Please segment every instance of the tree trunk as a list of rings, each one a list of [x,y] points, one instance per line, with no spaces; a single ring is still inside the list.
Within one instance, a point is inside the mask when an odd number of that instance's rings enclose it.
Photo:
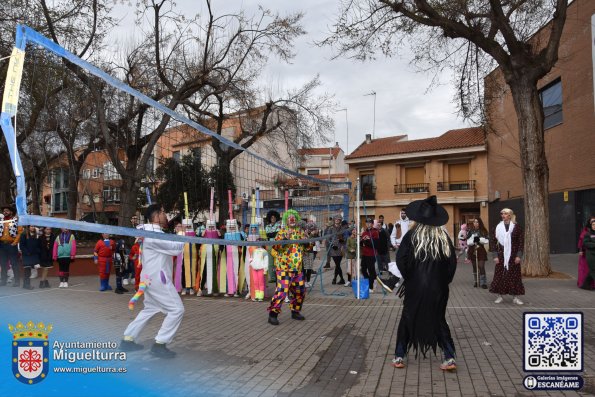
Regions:
[[[0,143],[0,151],[4,151],[4,153],[0,154],[0,164],[2,164],[0,167],[0,204],[11,203],[13,199],[13,193],[11,187],[13,185],[12,180],[14,176],[9,155],[8,154],[8,149],[4,143]]]
[[[77,220],[78,191],[78,179],[77,175],[73,171],[74,166],[69,167],[68,180],[68,188],[69,188],[67,196],[67,219]]]
[[[140,180],[130,177],[130,175],[135,175],[135,172],[138,166],[139,158],[133,153],[129,151],[126,163],[126,175],[122,175],[121,196],[121,202],[120,213],[118,219],[118,225],[131,227],[131,217],[136,214],[138,199],[138,195],[140,187]],[[113,158],[111,162],[115,162]]]
[[[543,122],[544,117],[541,103],[535,82],[520,77],[509,83],[511,90],[518,119],[519,141],[523,186],[524,184],[524,200],[525,222],[524,229],[525,233],[524,246],[524,258],[522,266],[522,275],[533,276],[546,276],[551,273],[550,254],[548,191],[549,172],[545,150],[545,146]]]

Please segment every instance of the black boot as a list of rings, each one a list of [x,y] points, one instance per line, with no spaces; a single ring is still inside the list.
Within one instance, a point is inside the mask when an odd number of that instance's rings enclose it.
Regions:
[[[113,291],[118,294],[123,294],[124,292],[128,292],[128,289],[124,288],[122,285],[122,277],[116,277],[116,289]]]
[[[45,280],[40,280],[39,285],[40,290],[41,288],[45,288]]]
[[[45,288],[51,288],[51,287],[48,280],[45,280]]]
[[[278,317],[278,313],[272,312],[273,311],[269,312],[268,322],[272,325],[279,325]]]
[[[25,278],[23,282],[23,289],[31,290],[35,288],[30,285],[30,280],[29,278]]]
[[[301,321],[305,320],[305,318],[304,316],[299,313],[301,312],[296,311],[292,311],[292,319],[296,320],[300,320]]]
[[[176,353],[168,349],[165,344],[157,343],[155,343],[152,347],[150,351],[152,355],[153,355],[160,358],[170,359],[175,357]]]

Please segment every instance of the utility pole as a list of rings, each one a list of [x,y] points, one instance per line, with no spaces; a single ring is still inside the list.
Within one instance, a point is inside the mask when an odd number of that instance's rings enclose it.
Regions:
[[[376,138],[375,137],[375,119],[376,101],[376,93],[373,89],[370,93],[363,95],[366,96],[373,96],[374,98],[373,117],[373,124],[372,139]]]
[[[348,142],[349,142],[348,136],[349,138],[348,125],[348,109],[346,108],[342,108],[344,109],[340,109],[337,111],[345,111],[346,123],[346,149],[345,154],[348,155],[349,153],[349,146]]]

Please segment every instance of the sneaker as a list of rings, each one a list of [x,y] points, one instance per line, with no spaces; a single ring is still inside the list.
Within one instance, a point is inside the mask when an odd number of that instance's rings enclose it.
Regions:
[[[60,288],[64,288],[64,282],[60,282],[59,287]]]
[[[135,341],[122,340],[119,349],[120,351],[129,352],[141,350],[145,347],[144,346],[140,344],[133,342]]]
[[[189,295],[194,295],[195,293],[194,289],[192,288],[188,289],[187,290]]]
[[[122,287],[116,287],[114,291],[117,294],[124,294],[122,293],[127,292],[127,290]]]
[[[128,278],[124,278],[123,281],[123,285],[129,285],[129,281]]]
[[[290,303],[290,301],[289,297],[286,297],[284,301],[286,303]]]
[[[182,289],[181,294],[183,296],[187,294],[187,290],[186,289]]]
[[[63,288],[68,288],[68,282],[64,282],[64,284]]]
[[[202,296],[202,290],[198,290],[196,293],[197,298],[198,297]]]
[[[523,303],[519,298],[515,297],[514,297],[512,302],[515,304],[519,305],[523,305]]]
[[[369,289],[369,293],[372,294],[374,293],[374,290],[373,289]]]
[[[31,271],[30,279],[34,279],[38,277],[38,272],[36,268],[33,268]]]
[[[456,370],[456,363],[454,359],[452,358],[447,360],[446,360],[440,365],[440,369],[446,371],[452,371]]]
[[[503,301],[503,297],[502,296],[498,296],[496,300],[495,299],[494,303],[498,304],[502,302]]]
[[[351,286],[351,282],[347,281],[348,282],[345,282],[344,286],[346,287],[350,287]]]
[[[396,368],[403,368],[406,366],[402,357],[397,357],[392,360],[392,366]]]
[[[176,353],[168,349],[165,344],[158,343],[154,343],[150,351],[151,354],[157,357],[167,359],[171,359],[175,357]]]
[[[312,286],[310,282],[305,282],[305,287],[307,288],[311,288],[311,286]]]

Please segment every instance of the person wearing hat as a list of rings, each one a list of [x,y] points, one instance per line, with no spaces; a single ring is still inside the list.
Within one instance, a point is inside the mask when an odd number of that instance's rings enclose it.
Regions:
[[[379,234],[377,229],[373,227],[374,221],[371,217],[366,220],[366,228],[361,235],[360,244],[362,248],[361,253],[361,269],[363,277],[369,280],[369,292],[373,293],[374,282],[377,276],[375,268],[375,264],[377,249],[379,242]]]
[[[18,244],[24,229],[18,225],[18,220],[16,216],[16,207],[7,204],[1,206],[2,213],[0,216],[0,286],[5,286],[7,283],[9,262],[12,267],[14,276],[13,286],[20,286],[18,258]]]
[[[449,286],[455,274],[457,261],[455,248],[450,238],[442,226],[447,223],[449,216],[445,209],[437,204],[436,195],[426,199],[412,202],[407,208],[407,217],[413,221],[412,228],[403,237],[396,257],[397,267],[405,279],[399,293],[404,296],[403,309],[397,332],[397,340],[393,365],[396,369],[405,367],[404,359],[411,347],[425,356],[430,349],[436,352],[437,345],[444,351],[444,359],[439,368],[443,370],[456,370],[454,343],[445,316],[449,293]]]

